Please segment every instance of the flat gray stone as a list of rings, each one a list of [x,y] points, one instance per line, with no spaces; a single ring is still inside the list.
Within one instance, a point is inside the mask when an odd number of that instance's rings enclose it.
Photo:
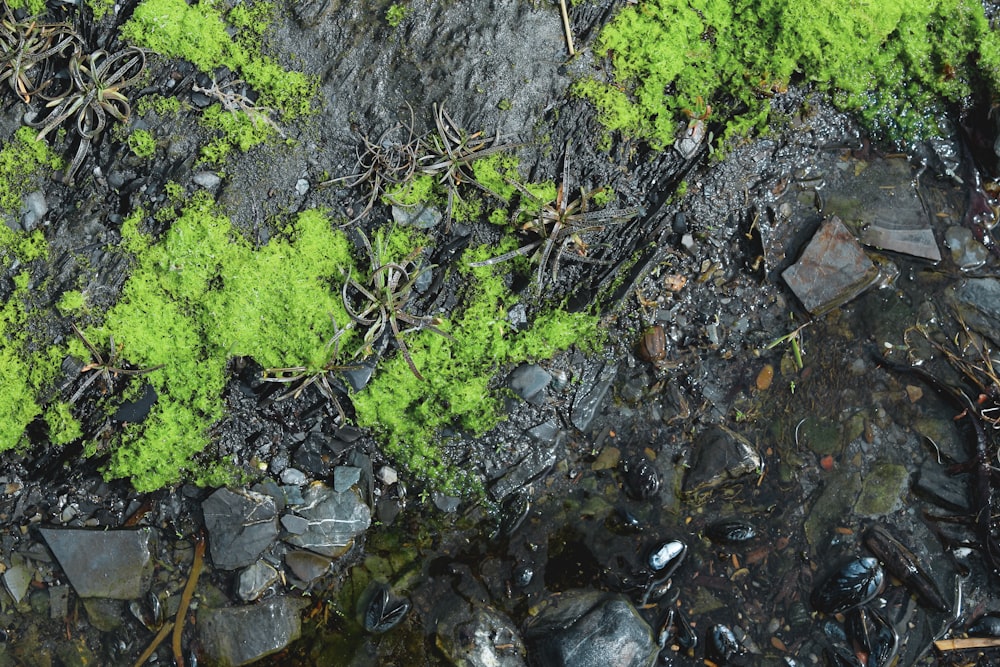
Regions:
[[[239,576],[238,583],[238,595],[241,600],[249,602],[257,599],[279,578],[279,574],[273,566],[263,561],[257,561],[242,571]]]
[[[277,510],[274,497],[252,491],[235,492],[224,488],[215,492],[201,504],[209,537],[210,553],[214,566],[220,569],[231,570],[247,566],[256,561],[261,554],[278,536]]]
[[[249,664],[266,656],[279,652],[300,636],[301,630],[300,611],[307,604],[302,600],[280,595],[252,605],[217,609],[202,608],[198,613],[197,628],[201,643],[209,663],[221,667],[234,667]]]
[[[123,600],[139,598],[148,590],[152,573],[152,562],[149,542],[152,535],[152,528],[143,528],[136,530],[40,529],[41,534],[76,592],[82,598],[101,598]]]
[[[289,543],[329,557],[339,556],[348,549],[357,535],[365,531],[371,523],[371,509],[365,504],[356,488],[352,488],[342,493],[322,484],[317,483],[307,488],[303,494],[304,501],[301,505],[289,508],[297,515],[309,521],[306,530],[299,534],[284,538]]]
[[[866,255],[854,237],[837,217],[833,216],[824,221],[805,249],[797,262],[782,273],[783,278],[806,309],[813,314],[820,314],[843,304],[857,296],[873,284],[880,272]]]

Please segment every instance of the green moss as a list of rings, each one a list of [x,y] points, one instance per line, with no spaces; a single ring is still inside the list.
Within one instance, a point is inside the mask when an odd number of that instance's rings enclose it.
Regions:
[[[822,0],[655,0],[624,8],[600,33],[595,52],[613,61],[614,81],[579,80],[573,90],[596,104],[601,122],[610,130],[648,141],[657,149],[671,144],[685,113],[700,114],[710,104],[714,115],[729,121],[728,133],[743,133],[766,124],[770,110],[769,95],[795,79],[804,79],[831,93],[842,108],[859,112],[875,129],[894,139],[935,133],[939,100],[955,102],[970,94],[980,79],[994,92],[1000,79],[992,60],[996,42],[977,0],[929,0],[920,4],[897,0],[869,3]]]
[[[136,105],[136,111],[138,115],[143,116],[151,112],[153,112],[161,116],[167,116],[175,114],[179,112],[181,108],[181,103],[179,99],[175,97],[169,97],[156,94],[141,97]]]
[[[204,163],[220,165],[235,147],[244,153],[251,148],[265,143],[277,135],[273,126],[259,118],[255,119],[243,111],[231,112],[223,109],[220,104],[214,104],[205,109],[201,121],[204,126],[221,132],[221,136],[211,140],[201,151],[201,158]]]
[[[86,309],[86,305],[84,295],[79,290],[71,290],[64,292],[57,303],[57,309],[64,315],[71,315],[78,314]]]
[[[436,183],[434,177],[429,174],[419,174],[388,190],[382,198],[384,204],[394,204],[404,207],[413,207],[430,205],[440,201],[441,197],[435,187]]]
[[[184,0],[144,0],[138,6],[130,19],[121,29],[122,36],[135,45],[150,49],[168,57],[186,59],[203,72],[210,74],[217,68],[224,66],[238,73],[251,86],[260,93],[259,106],[276,110],[288,120],[308,113],[317,88],[316,81],[300,72],[286,70],[271,58],[258,53],[259,32],[265,22],[260,17],[271,13],[266,4],[236,11],[235,18],[244,23],[244,38],[230,36],[221,13],[208,2],[190,5]]]
[[[20,208],[22,198],[27,191],[38,183],[43,169],[61,169],[64,163],[51,149],[46,142],[35,139],[35,131],[27,127],[22,127],[16,131],[12,138],[0,150],[0,210],[14,212]]]
[[[30,15],[35,16],[39,15],[45,12],[46,8],[46,4],[45,0],[6,0],[6,4],[12,9],[25,9]]]
[[[387,22],[390,27],[394,28],[398,27],[409,14],[411,10],[401,3],[393,3],[386,11],[385,17]]]
[[[112,0],[86,0],[85,3],[90,10],[94,19],[99,21],[109,14],[113,12],[115,2]]]
[[[81,438],[83,434],[81,426],[72,413],[70,403],[59,401],[49,405],[45,411],[44,418],[48,427],[48,436],[51,443],[57,445],[64,445]]]
[[[246,35],[259,38],[263,35],[273,20],[275,8],[272,2],[257,1],[250,3],[243,3],[235,5],[226,13],[226,18],[229,24],[241,31]]]
[[[127,143],[129,147],[135,155],[141,158],[149,158],[155,155],[156,147],[156,140],[149,131],[141,129],[136,129],[128,136]]]
[[[370,385],[363,391],[352,396],[359,424],[372,429],[382,436],[386,451],[417,476],[451,492],[468,492],[470,480],[454,470],[443,457],[437,444],[443,430],[458,427],[475,435],[481,434],[498,423],[504,416],[499,396],[490,389],[497,372],[517,362],[546,358],[574,344],[592,344],[599,339],[596,316],[555,311],[540,316],[528,331],[516,331],[507,318],[507,309],[517,303],[500,277],[489,267],[463,269],[466,287],[461,307],[451,321],[442,325],[453,338],[447,339],[426,330],[407,343],[414,361],[427,380],[422,382],[413,375],[404,359],[398,356],[383,364]],[[465,261],[473,262],[488,258],[497,249],[481,247],[465,253]]]

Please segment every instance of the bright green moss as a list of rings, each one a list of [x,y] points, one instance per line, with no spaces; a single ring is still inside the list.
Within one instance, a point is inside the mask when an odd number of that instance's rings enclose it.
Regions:
[[[34,16],[42,14],[46,9],[46,4],[45,0],[6,0],[6,4],[12,9],[25,9],[30,15]]]
[[[303,213],[286,226],[285,233],[256,250],[233,229],[228,219],[214,211],[210,198],[197,194],[174,222],[162,240],[143,251],[117,305],[108,312],[103,327],[87,334],[90,339],[106,341],[109,333],[122,348],[122,356],[140,367],[164,366],[145,376],[160,396],[148,419],[125,433],[113,451],[106,473],[114,477],[130,477],[138,490],[151,490],[187,478],[203,476],[205,466],[194,459],[209,443],[207,428],[224,414],[221,397],[229,358],[246,355],[267,366],[319,365],[336,325],[343,327],[349,321],[333,283],[351,262],[348,239],[333,229],[325,215],[314,211]]]
[[[129,147],[135,155],[141,158],[150,158],[155,154],[156,148],[156,140],[149,131],[141,129],[136,129],[127,137],[127,143]]]
[[[35,140],[35,131],[27,127],[22,127],[16,131],[12,138],[0,150],[0,210],[14,212],[20,208],[22,196],[42,177],[40,173],[44,168],[61,169],[64,163],[52,150],[45,141]]]
[[[153,94],[141,97],[136,105],[136,114],[143,116],[151,112],[155,113],[161,116],[167,116],[178,113],[181,108],[181,101],[176,97],[170,97],[157,94]]]
[[[45,411],[44,418],[48,427],[48,436],[51,443],[57,445],[64,445],[79,439],[83,436],[81,425],[72,413],[70,403],[59,401],[49,405]]]
[[[99,21],[113,11],[115,2],[114,0],[85,0],[85,4],[90,10],[94,18]]]
[[[224,66],[240,74],[245,81],[260,93],[259,106],[273,109],[288,119],[308,113],[317,88],[316,81],[299,72],[285,70],[272,59],[256,52],[254,45],[259,43],[258,29],[262,26],[261,11],[256,8],[236,11],[237,21],[247,23],[245,29],[252,37],[243,39],[231,37],[221,13],[209,1],[191,5],[184,0],[144,0],[136,9],[131,18],[121,29],[122,36],[132,43],[152,50],[169,57],[187,59],[203,72],[211,74],[216,68]],[[271,15],[269,9],[262,14]]]
[[[255,146],[265,143],[277,134],[272,125],[261,118],[253,119],[244,111],[231,112],[223,109],[220,104],[213,104],[203,111],[202,124],[207,127],[221,132],[221,136],[210,141],[201,151],[202,162],[212,164],[221,164],[234,147],[244,152]]]
[[[397,28],[410,13],[410,9],[400,3],[393,3],[386,11],[385,17],[389,27]]]
[[[70,290],[63,293],[56,305],[61,314],[66,315],[72,315],[82,313],[86,308],[85,298],[82,292],[75,290]]]
[[[518,332],[507,319],[507,309],[517,302],[491,266],[463,269],[467,285],[460,309],[444,326],[452,340],[425,330],[407,343],[414,361],[425,377],[425,382],[416,378],[399,354],[382,365],[371,384],[363,391],[352,396],[359,425],[371,428],[382,437],[386,452],[399,461],[413,474],[451,492],[468,492],[470,481],[450,467],[442,457],[438,443],[442,431],[457,426],[475,435],[481,434],[503,419],[502,403],[490,387],[495,376],[515,363],[546,358],[574,344],[592,344],[598,339],[597,318],[591,315],[554,311],[540,317],[528,331]],[[498,249],[480,247],[466,253],[465,259],[472,263],[487,258]]]
[[[872,3],[823,0],[653,0],[624,8],[600,33],[595,52],[612,59],[615,81],[582,80],[575,84],[575,91],[593,102],[605,127],[647,141],[659,149],[672,143],[685,114],[700,114],[711,104],[714,116],[730,121],[728,133],[744,132],[767,123],[770,92],[784,88],[794,78],[804,79],[833,94],[840,107],[860,112],[863,118],[891,139],[936,133],[937,99],[954,102],[970,94],[981,77],[994,92],[1000,79],[988,56],[995,41],[977,0],[929,0],[917,3],[895,0]],[[975,63],[981,49],[985,61],[980,66]]]

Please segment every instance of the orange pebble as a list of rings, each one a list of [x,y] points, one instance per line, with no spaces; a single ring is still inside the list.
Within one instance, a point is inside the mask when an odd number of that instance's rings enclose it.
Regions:
[[[827,471],[831,471],[835,467],[835,463],[834,459],[832,455],[824,455],[820,460],[820,464],[823,470]]]

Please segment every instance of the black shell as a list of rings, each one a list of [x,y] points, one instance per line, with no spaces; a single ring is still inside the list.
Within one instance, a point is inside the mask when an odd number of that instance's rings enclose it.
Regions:
[[[889,572],[903,583],[910,591],[916,595],[922,604],[946,613],[951,613],[951,604],[944,598],[933,579],[921,565],[916,556],[884,527],[879,525],[875,525],[867,530],[864,539],[865,544],[873,554],[879,558]]]
[[[833,573],[814,590],[811,599],[814,609],[829,614],[839,613],[868,602],[878,594],[884,580],[884,571],[876,558],[869,557],[851,559]]]
[[[365,609],[363,617],[363,624],[366,631],[377,634],[383,633],[397,626],[405,617],[412,605],[407,599],[399,600],[391,599],[389,586],[378,582]]]
[[[625,485],[629,495],[638,500],[647,500],[658,494],[660,487],[660,481],[659,476],[652,462],[644,455],[640,454],[629,459],[624,465],[625,479]]]
[[[895,658],[898,652],[899,638],[897,633],[891,624],[880,614],[874,610],[862,607],[848,611],[845,623],[845,628],[849,644],[858,645],[868,656],[867,667],[887,667]]]
[[[727,626],[720,624],[715,624],[708,629],[706,647],[706,658],[718,665],[727,665],[736,657],[742,653],[742,649],[732,630]]]
[[[705,532],[706,536],[714,542],[718,544],[737,544],[749,541],[753,539],[757,536],[756,529],[753,525],[745,521],[737,519],[729,519],[715,522],[706,527]]]

